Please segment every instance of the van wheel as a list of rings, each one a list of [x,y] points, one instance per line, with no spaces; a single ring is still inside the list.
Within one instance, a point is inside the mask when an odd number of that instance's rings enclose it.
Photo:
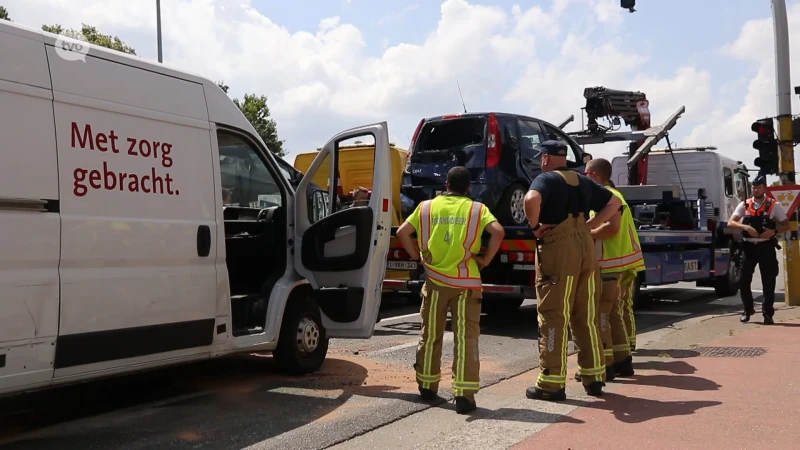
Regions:
[[[522,226],[527,224],[527,218],[525,214],[524,203],[524,198],[526,193],[526,189],[521,183],[515,182],[508,188],[498,204],[496,209],[499,222],[503,225],[510,226]]]
[[[633,281],[632,304],[632,309],[636,310],[643,306],[646,306],[652,303],[652,297],[648,296],[643,296],[641,290],[642,276],[637,276]]]
[[[278,345],[273,354],[280,370],[285,373],[293,375],[300,375],[314,372],[320,368],[327,355],[329,340],[322,324],[320,311],[316,302],[312,298],[290,297],[285,310],[280,331]]]
[[[738,293],[741,273],[742,257],[741,251],[734,241],[730,247],[730,261],[728,270],[725,276],[715,280],[715,293],[720,297],[727,297],[736,295]]]

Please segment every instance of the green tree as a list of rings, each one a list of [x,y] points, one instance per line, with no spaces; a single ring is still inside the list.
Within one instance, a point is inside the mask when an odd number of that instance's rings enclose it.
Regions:
[[[263,95],[259,96],[255,94],[245,94],[242,102],[235,97],[233,101],[252,125],[271,151],[281,157],[286,156],[286,151],[283,146],[285,141],[278,138],[276,121],[271,118],[269,108],[267,104],[267,96]],[[218,81],[217,85],[227,94],[230,87],[222,81]]]
[[[4,20],[11,21],[10,17],[6,8],[2,6],[0,6],[0,19]]]
[[[103,34],[98,31],[96,27],[85,24],[82,24],[82,29],[78,31],[71,29],[64,29],[60,24],[54,25],[43,25],[42,28],[44,31],[65,36],[84,41],[97,45],[130,54],[136,55],[135,49],[124,43],[119,37]]]

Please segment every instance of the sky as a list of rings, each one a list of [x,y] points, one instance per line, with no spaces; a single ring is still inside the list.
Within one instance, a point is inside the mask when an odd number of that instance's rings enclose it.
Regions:
[[[755,119],[776,115],[771,1],[767,0],[639,0],[634,14],[620,8],[618,0],[546,0],[519,2],[504,0],[295,0],[291,2],[268,0],[161,0],[164,64],[229,84],[231,97],[252,93],[268,95],[268,103],[292,163],[296,154],[314,151],[340,130],[386,120],[391,141],[405,149],[420,118],[462,111],[459,83],[467,110],[521,113],[557,123],[574,113],[576,118],[566,131],[579,131],[584,88],[595,86],[644,92],[649,100],[653,124],[659,124],[683,105],[687,110],[669,136],[674,146],[717,146],[719,151],[754,168],[751,124]],[[57,23],[74,29],[89,23],[104,33],[117,35],[142,57],[157,60],[155,0],[0,0],[16,23],[34,27]],[[800,50],[800,1],[788,0],[791,48]],[[613,158],[623,151],[619,143],[586,146],[595,157]],[[800,85],[800,58],[793,58],[792,86]],[[800,112],[800,98],[793,94],[793,111]]]

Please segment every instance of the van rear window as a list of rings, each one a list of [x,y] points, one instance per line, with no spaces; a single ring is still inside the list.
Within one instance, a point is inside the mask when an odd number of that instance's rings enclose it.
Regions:
[[[486,118],[474,117],[472,118],[466,118],[450,119],[433,122],[428,122],[423,126],[413,152],[426,152],[447,150],[474,145],[483,144]]]

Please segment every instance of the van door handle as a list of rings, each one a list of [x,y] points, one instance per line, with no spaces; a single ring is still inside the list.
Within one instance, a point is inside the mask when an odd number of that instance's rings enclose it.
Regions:
[[[201,225],[198,227],[197,238],[197,253],[199,257],[208,257],[210,253],[211,245],[211,231],[209,226],[205,225]]]

